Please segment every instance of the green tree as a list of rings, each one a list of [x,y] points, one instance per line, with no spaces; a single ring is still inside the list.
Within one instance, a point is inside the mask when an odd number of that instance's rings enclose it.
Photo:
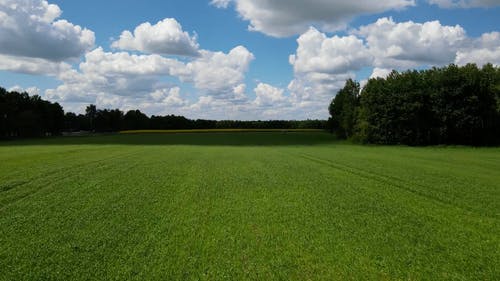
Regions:
[[[90,129],[91,131],[95,131],[95,120],[97,113],[97,109],[95,105],[91,104],[92,105],[87,106],[85,112],[85,116],[88,118],[89,122]]]
[[[359,104],[360,84],[352,79],[348,79],[345,84],[344,88],[339,91],[332,101],[329,107],[329,111],[331,116],[330,122],[330,126],[332,126],[332,130],[341,138],[350,138],[354,135]]]
[[[149,117],[145,115],[145,114],[138,110],[130,110],[125,114],[123,118],[122,129],[127,130],[133,130],[148,129],[149,127]]]
[[[385,144],[402,144],[417,145],[440,144],[457,144],[480,145],[500,143],[500,116],[498,103],[500,90],[500,80],[497,68],[489,64],[480,69],[474,63],[462,67],[451,65],[441,68],[434,68],[423,71],[408,71],[401,73],[394,71],[385,79],[370,79],[361,94],[359,113],[356,120],[356,129],[359,139],[365,142]]]

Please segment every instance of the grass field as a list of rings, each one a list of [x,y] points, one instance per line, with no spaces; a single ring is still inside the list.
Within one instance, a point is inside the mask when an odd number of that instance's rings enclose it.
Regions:
[[[360,146],[336,141],[327,133],[255,133],[146,134],[59,138],[0,143],[0,280],[500,280],[500,148],[440,147],[419,148],[401,147]]]

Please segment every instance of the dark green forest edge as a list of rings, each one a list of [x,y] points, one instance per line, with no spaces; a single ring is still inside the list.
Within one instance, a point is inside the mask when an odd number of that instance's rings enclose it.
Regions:
[[[393,72],[385,79],[370,79],[362,90],[359,83],[351,80],[347,81],[344,88],[340,90],[329,106],[331,117],[328,124],[339,137],[366,143],[383,144],[430,145],[444,144],[483,145],[498,145],[500,141],[500,68],[488,64],[479,69],[474,63],[461,67],[452,64],[446,67],[419,71]]]
[[[88,105],[85,114],[66,113],[59,104],[46,101],[37,96],[30,96],[26,93],[9,92],[0,87],[0,138],[34,137],[59,135],[63,132],[85,131],[96,132],[114,132],[124,130],[156,129],[160,130],[177,129],[329,129],[339,137],[363,143],[421,145],[453,144],[476,145],[500,145],[500,68],[489,64],[479,68],[472,63],[462,67],[451,65],[445,67],[419,71],[393,72],[386,78],[370,79],[364,88],[357,81],[347,80],[344,88],[339,91],[329,106],[331,117],[328,121],[322,120],[289,121],[279,120],[268,121],[202,120],[193,120],[173,115],[149,117],[138,110],[132,110],[125,113],[118,109],[99,109],[94,105]]]

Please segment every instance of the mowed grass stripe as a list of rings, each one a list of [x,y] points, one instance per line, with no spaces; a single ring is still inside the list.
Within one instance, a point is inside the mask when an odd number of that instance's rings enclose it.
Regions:
[[[433,148],[417,148],[401,147],[396,149],[392,147],[373,147],[351,146],[350,149],[329,150],[321,148],[308,151],[308,155],[327,161],[332,165],[342,165],[360,171],[408,182],[407,187],[411,188],[417,192],[444,202],[455,205],[460,208],[478,213],[483,216],[488,216],[498,218],[500,214],[500,173],[492,171],[500,169],[500,150],[495,148],[478,149],[464,148],[442,148],[437,150]],[[491,160],[497,160],[487,165]]]
[[[421,239],[422,245],[431,246],[431,242],[435,244],[436,250],[429,249],[427,260],[433,260],[432,264],[439,264],[438,268],[427,264],[429,271],[434,273],[442,271],[442,275],[436,275],[437,279],[450,278],[445,273],[455,272],[452,268],[447,269],[443,268],[440,251],[446,251],[459,247],[463,251],[451,251],[447,253],[453,261],[447,260],[451,264],[463,262],[462,267],[465,277],[468,273],[477,272],[474,268],[479,269],[492,260],[498,261],[497,255],[489,251],[493,249],[498,250],[498,220],[481,216],[459,208],[452,204],[444,204],[439,200],[427,200],[433,198],[410,192],[396,182],[391,182],[386,179],[382,181],[368,173],[370,177],[350,177],[350,184],[363,189],[361,193],[377,198],[375,205],[368,205],[367,210],[373,215],[373,211],[385,205],[388,207],[384,216],[404,217],[406,219],[398,223],[395,217],[391,218],[391,224],[395,229],[409,225],[420,226],[411,231],[401,231],[403,241],[409,238],[414,238],[413,242]],[[315,162],[327,170],[332,167],[331,163],[322,161]],[[466,259],[467,254],[477,254],[478,259],[472,262]],[[339,169],[334,166],[334,170],[352,175],[352,171],[344,168]],[[396,246],[394,254],[403,249],[400,241],[391,245]],[[482,277],[497,273],[496,268],[492,265],[487,274]],[[392,236],[400,236],[395,233],[389,234],[393,229],[385,231],[386,239]],[[382,239],[368,245],[381,248]],[[366,233],[366,239],[378,236],[376,232]],[[366,222],[380,221],[383,217],[367,219]],[[467,278],[473,279],[480,278],[473,274]],[[364,227],[369,230],[376,229],[376,226]],[[417,260],[408,260],[412,264],[418,264]],[[431,236],[441,237],[433,242]],[[409,247],[405,250],[417,250],[418,246],[414,248]],[[364,174],[358,169],[355,174]],[[366,204],[368,199],[360,201]],[[478,258],[484,255],[489,257]],[[412,188],[409,182],[408,188]],[[420,218],[416,222],[415,218]]]
[[[97,169],[105,169],[111,159],[123,157],[123,154],[102,157],[102,151],[99,151],[97,159],[90,160],[86,158],[64,160],[67,161],[76,162],[75,164],[71,163],[62,167],[60,163],[44,166],[43,170],[39,170],[34,176],[23,175],[19,175],[19,171],[15,170],[13,174],[5,174],[2,178],[2,196],[0,199],[0,212],[4,207],[4,206],[33,195],[38,192],[42,191],[46,191],[63,179],[67,181],[78,175],[80,173],[85,169],[90,169],[94,171]],[[32,155],[29,157],[37,157],[37,155]],[[22,178],[22,180],[16,180],[16,178]],[[29,172],[33,175],[33,170]],[[9,180],[13,178],[15,180]]]
[[[499,248],[497,207],[487,211],[480,200],[483,195],[497,196],[496,175],[480,165],[471,165],[470,181],[451,189],[448,184],[462,181],[468,170],[453,171],[468,162],[482,164],[481,155],[489,155],[488,160],[497,165],[498,149],[470,151],[466,148],[442,148],[366,147],[324,141],[328,135],[279,134],[267,135],[249,133],[242,135],[210,135],[207,146],[186,136],[143,135],[144,140],[139,143],[137,136],[102,136],[92,145],[80,144],[73,139],[61,139],[57,147],[53,139],[45,146],[21,144],[13,147],[0,147],[0,159],[20,152],[34,161],[26,167],[13,165],[0,170],[0,177],[15,180],[18,175],[34,176],[75,164],[66,177],[57,177],[48,188],[6,206],[0,213],[0,280],[90,280],[357,280],[387,279],[392,280],[494,280],[498,274]],[[446,193],[451,195],[448,204],[429,199]],[[43,181],[38,180],[8,191],[42,185]],[[397,187],[393,183],[417,190],[427,196],[422,196]],[[463,196],[463,187],[482,196]],[[245,146],[234,143],[240,136]],[[452,160],[447,162],[440,155],[449,155]],[[406,158],[418,154],[412,162]],[[321,160],[312,161],[300,155]],[[433,159],[440,159],[432,166]]]
[[[418,197],[423,197],[418,199],[426,202],[431,201],[435,201],[434,203],[442,205],[447,205],[461,209],[464,211],[472,212],[476,210],[466,208],[466,207],[455,203],[452,198],[443,197],[429,192],[433,187],[422,184],[417,181],[410,181],[391,174],[387,174],[375,173],[368,170],[361,169],[347,165],[337,164],[331,161],[325,159],[304,154],[297,155],[298,156],[321,165],[325,165],[344,172],[350,174],[355,177],[361,177],[375,182],[387,188],[400,189],[403,193],[413,193],[411,195]],[[410,196],[409,194],[405,196]]]

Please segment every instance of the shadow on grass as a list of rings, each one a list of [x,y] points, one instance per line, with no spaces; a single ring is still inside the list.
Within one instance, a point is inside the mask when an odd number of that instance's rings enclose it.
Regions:
[[[49,138],[0,141],[0,147],[31,145],[183,145],[206,146],[290,146],[315,145],[332,143],[336,141],[335,137],[328,133],[317,132],[299,133],[252,132],[244,133],[189,133],[167,134],[133,134],[129,135],[119,134],[109,134],[89,136],[67,137],[55,137]]]

